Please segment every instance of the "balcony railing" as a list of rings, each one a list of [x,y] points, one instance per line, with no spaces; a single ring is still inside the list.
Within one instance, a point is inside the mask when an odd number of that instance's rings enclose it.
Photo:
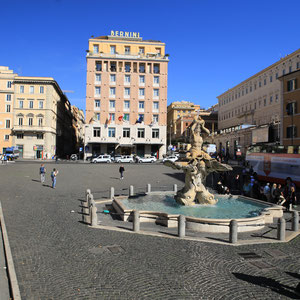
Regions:
[[[145,53],[147,54],[139,53],[124,52],[108,53],[104,53],[102,52],[96,53],[92,51],[88,51],[87,54],[87,56],[96,57],[115,58],[138,59],[144,59],[163,60],[169,60],[168,54],[167,56],[162,56],[161,54],[153,53]]]

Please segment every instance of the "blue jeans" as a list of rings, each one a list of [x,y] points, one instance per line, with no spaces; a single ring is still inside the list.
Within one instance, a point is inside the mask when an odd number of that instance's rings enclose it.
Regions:
[[[52,188],[55,188],[56,184],[56,177],[52,178]]]

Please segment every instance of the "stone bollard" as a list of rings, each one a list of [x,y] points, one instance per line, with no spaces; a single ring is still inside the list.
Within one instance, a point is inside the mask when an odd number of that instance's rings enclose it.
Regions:
[[[92,194],[91,193],[91,191],[92,190],[88,189],[86,191],[86,202],[87,200],[88,195]]]
[[[134,196],[134,186],[130,185],[129,190],[129,196]]]
[[[174,184],[173,186],[173,190],[176,194],[177,192],[177,184]]]
[[[151,193],[151,184],[147,184],[147,193]]]
[[[230,223],[229,228],[230,226],[229,235],[229,242],[235,244],[233,243],[237,243],[238,237],[238,222],[235,220],[231,220]]]
[[[97,208],[97,207],[93,205],[91,208],[91,226],[97,226],[98,224]]]
[[[180,238],[184,238],[185,236],[186,223],[186,219],[185,216],[181,215],[179,215],[178,220],[178,237]]]
[[[280,218],[279,220],[278,218],[277,236],[277,239],[281,241],[285,241],[285,234],[286,226],[286,222],[284,218]]]
[[[115,195],[115,191],[114,187],[111,187],[110,190],[109,198],[112,199],[113,199]]]
[[[296,233],[299,229],[299,215],[298,211],[292,211],[292,231],[296,231]]]
[[[140,216],[139,211],[135,210],[133,212],[133,231],[135,232],[139,232],[140,230]]]

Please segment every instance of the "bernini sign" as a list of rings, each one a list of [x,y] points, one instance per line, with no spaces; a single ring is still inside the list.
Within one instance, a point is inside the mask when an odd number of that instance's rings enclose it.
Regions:
[[[133,32],[119,31],[115,31],[111,30],[110,35],[113,36],[117,37],[132,38],[140,38],[140,33],[138,32]]]

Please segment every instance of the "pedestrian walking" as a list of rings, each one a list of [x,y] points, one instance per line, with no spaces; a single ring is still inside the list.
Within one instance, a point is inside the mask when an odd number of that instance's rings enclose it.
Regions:
[[[43,184],[45,181],[46,168],[45,168],[44,164],[41,164],[40,169],[40,173],[41,183]]]
[[[119,169],[120,177],[121,180],[122,178],[123,180],[124,176],[125,169],[123,165],[121,165]]]
[[[52,184],[52,188],[54,188],[55,190],[56,184],[56,177],[58,174],[59,173],[57,169],[56,171],[55,167],[51,173]]]
[[[270,202],[271,196],[271,192],[270,188],[269,183],[267,183],[264,188],[263,192],[265,200],[265,201]]]
[[[6,154],[4,154],[4,159],[3,157],[4,164],[8,164],[8,159]]]

